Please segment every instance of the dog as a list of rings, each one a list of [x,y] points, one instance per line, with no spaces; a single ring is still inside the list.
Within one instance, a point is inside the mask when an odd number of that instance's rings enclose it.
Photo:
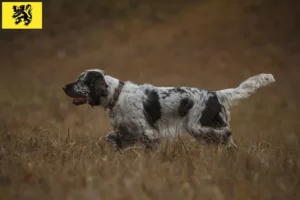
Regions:
[[[138,143],[144,144],[148,149],[157,146],[164,137],[175,137],[182,133],[188,133],[198,141],[210,144],[222,145],[228,148],[237,147],[233,141],[230,126],[230,108],[238,104],[240,100],[248,98],[252,94],[258,89],[276,81],[272,74],[261,74],[251,77],[242,83],[236,88],[213,91],[189,87],[158,87],[148,84],[138,85],[129,81],[123,82],[111,76],[107,75],[101,69],[88,70],[80,74],[77,80],[64,86],[63,89],[67,96],[73,98],[73,104],[78,105],[88,104],[93,107],[97,106],[101,106],[108,110],[110,121],[114,129],[105,136],[106,140],[117,148],[120,149],[132,146]]]

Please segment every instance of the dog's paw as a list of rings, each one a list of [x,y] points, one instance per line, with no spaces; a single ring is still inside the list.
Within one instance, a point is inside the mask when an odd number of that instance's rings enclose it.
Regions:
[[[105,140],[110,143],[116,145],[117,143],[117,137],[118,137],[116,133],[114,132],[112,132],[110,133],[105,136]]]

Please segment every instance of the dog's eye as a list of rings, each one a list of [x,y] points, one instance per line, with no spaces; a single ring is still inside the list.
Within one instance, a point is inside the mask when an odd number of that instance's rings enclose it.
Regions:
[[[90,79],[85,77],[84,79],[83,77],[83,81],[85,84],[89,84],[91,82]]]

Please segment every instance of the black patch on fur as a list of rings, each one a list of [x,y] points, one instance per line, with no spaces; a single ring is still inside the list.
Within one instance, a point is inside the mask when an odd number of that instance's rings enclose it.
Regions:
[[[147,98],[143,101],[144,114],[147,121],[152,127],[155,127],[155,122],[159,119],[161,118],[161,105],[160,105],[158,93],[154,90],[146,90],[145,93],[146,96],[147,94]]]
[[[183,89],[179,87],[177,87],[176,90],[178,93],[182,94],[186,93],[186,90]]]
[[[190,109],[194,106],[194,102],[190,99],[189,98],[185,98],[181,100],[180,103],[178,110],[180,117],[183,117],[187,115]]]
[[[220,115],[220,112],[222,112],[223,105],[220,103],[215,93],[213,92],[212,91],[213,96],[212,96],[207,100],[205,109],[203,110],[202,115],[199,122],[202,126],[217,127],[221,127],[226,126],[226,124],[222,119]]]
[[[180,87],[175,87],[171,89],[166,89],[166,90],[160,93],[162,98],[162,99],[166,99],[166,98],[170,97],[171,94],[177,93],[182,94],[187,93],[187,92],[184,88]]]
[[[194,95],[198,94],[204,90],[197,88],[186,88],[186,90],[190,92]]]
[[[164,99],[168,98],[169,96],[170,98],[171,93],[168,91],[164,92],[161,93],[161,98]]]

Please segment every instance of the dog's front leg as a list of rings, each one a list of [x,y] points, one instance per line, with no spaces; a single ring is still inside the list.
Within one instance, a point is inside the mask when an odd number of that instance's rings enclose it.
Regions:
[[[115,146],[116,148],[118,145],[118,137],[117,132],[113,131],[109,132],[108,132],[105,137],[105,140],[109,143]]]
[[[124,149],[124,141],[122,141],[122,134],[120,132],[116,131],[112,131],[108,133],[107,134],[105,137],[106,141],[111,144],[118,150],[122,149],[123,147]]]
[[[122,132],[118,131],[111,131],[113,132],[109,132],[105,137],[106,141],[108,142],[117,148],[118,150],[126,148],[134,145],[138,140],[134,138],[130,137],[129,138],[127,134],[123,134]]]

